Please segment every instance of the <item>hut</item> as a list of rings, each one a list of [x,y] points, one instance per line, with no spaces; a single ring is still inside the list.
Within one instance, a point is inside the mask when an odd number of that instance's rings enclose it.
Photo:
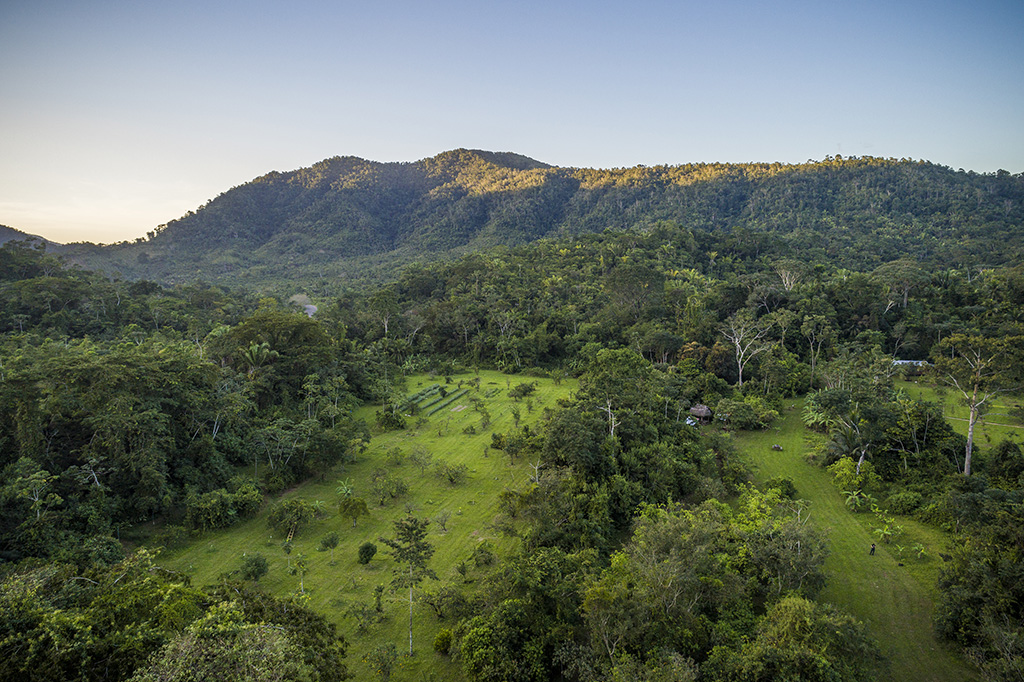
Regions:
[[[712,419],[712,411],[707,405],[699,404],[690,408],[689,413],[694,418],[700,423],[705,424],[710,423]]]

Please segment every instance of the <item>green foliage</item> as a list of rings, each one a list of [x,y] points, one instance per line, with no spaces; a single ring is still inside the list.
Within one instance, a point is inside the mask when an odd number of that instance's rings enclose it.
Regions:
[[[372,485],[374,493],[379,505],[383,506],[388,502],[404,495],[408,492],[408,484],[402,479],[394,475],[382,468],[377,468],[372,475]]]
[[[341,538],[337,532],[332,531],[321,538],[318,548],[318,551],[331,551],[331,559],[333,563],[334,550],[338,545]]]
[[[436,461],[433,466],[435,475],[450,485],[455,486],[464,483],[468,475],[468,467],[464,464],[453,464],[442,461]]]
[[[379,644],[364,657],[363,661],[368,664],[375,675],[382,682],[388,682],[394,670],[397,666],[398,656],[396,648],[393,643]]]
[[[781,497],[791,499],[796,499],[797,495],[797,490],[793,480],[787,477],[775,477],[765,481],[765,488],[777,490]]]
[[[371,542],[365,542],[358,548],[358,563],[363,565],[368,564],[377,553],[377,548],[375,544]]]
[[[0,678],[26,680],[80,679],[191,680],[225,676],[230,679],[280,679],[265,676],[266,666],[273,665],[293,679],[343,680],[349,676],[343,662],[345,644],[324,620],[296,603],[282,602],[241,584],[204,593],[190,586],[181,575],[158,568],[149,552],[141,551],[110,567],[95,567],[81,574],[75,567],[55,563],[10,571],[0,584],[0,618],[5,636]]]
[[[407,428],[407,423],[405,417],[393,406],[386,406],[375,413],[376,424],[383,430],[401,430]]]
[[[267,518],[267,526],[285,534],[303,527],[315,518],[315,511],[312,504],[303,499],[291,498],[278,503],[271,508]]]
[[[344,519],[351,519],[353,528],[355,527],[360,516],[369,515],[369,510],[364,499],[357,497],[350,497],[342,499],[338,503],[339,516]]]
[[[923,497],[920,493],[913,491],[903,491],[889,496],[886,500],[886,505],[892,512],[902,515],[911,515],[922,503]]]
[[[263,500],[262,494],[252,482],[244,482],[239,485],[235,491],[230,493],[224,488],[200,494],[191,493],[186,500],[185,513],[185,522],[188,527],[202,532],[215,528],[227,527],[240,520],[251,516],[260,510]]]
[[[860,491],[866,493],[870,493],[878,489],[879,478],[871,462],[865,462],[861,465],[859,475],[857,471],[857,463],[851,458],[843,458],[828,467],[836,488],[842,491]]]
[[[265,556],[259,553],[246,553],[243,557],[240,573],[241,577],[247,580],[252,580],[254,584],[269,572],[269,565]]]
[[[440,629],[435,637],[433,645],[435,651],[443,655],[447,655],[449,653],[453,639],[451,630],[445,628]]]
[[[532,395],[536,390],[537,386],[537,382],[524,382],[518,384],[508,391],[508,396],[517,401],[525,397]]]
[[[778,411],[772,408],[768,402],[759,396],[745,396],[742,400],[724,399],[720,400],[715,410],[716,419],[742,430],[766,429],[779,417]]]
[[[773,606],[757,629],[756,636],[738,651],[731,651],[721,648],[715,650],[705,669],[711,679],[765,682],[784,679],[795,679],[822,682],[840,681],[849,682],[876,680],[884,670],[884,659],[878,644],[868,635],[862,623],[825,605],[819,605],[800,597],[792,596],[783,599]]]

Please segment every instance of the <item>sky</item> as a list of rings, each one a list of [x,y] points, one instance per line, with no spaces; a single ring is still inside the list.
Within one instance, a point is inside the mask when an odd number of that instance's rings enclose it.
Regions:
[[[698,162],[802,162],[831,155],[913,158],[978,172],[1024,172],[1024,8],[1022,0],[725,0],[624,2],[560,0],[311,1],[0,0],[0,224],[58,241],[116,242],[137,237],[262,174],[305,167],[327,157],[351,155],[377,161],[416,161],[457,147],[521,153],[552,165],[603,168]]]

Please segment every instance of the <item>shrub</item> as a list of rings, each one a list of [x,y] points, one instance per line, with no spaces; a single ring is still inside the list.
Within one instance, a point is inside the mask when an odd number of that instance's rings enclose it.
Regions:
[[[446,656],[449,652],[452,641],[452,634],[450,630],[446,628],[442,628],[437,634],[434,640],[433,646],[435,651]]]
[[[375,544],[371,542],[364,542],[358,549],[358,563],[364,565],[369,563],[377,552],[377,548]]]
[[[517,401],[524,397],[531,395],[536,391],[539,382],[533,381],[535,382],[521,383],[509,390],[507,395]]]
[[[867,493],[876,491],[880,480],[870,461],[865,461],[861,466],[860,474],[856,474],[856,461],[849,457],[843,457],[828,467],[828,471],[832,474],[835,486],[841,491],[861,491]]]
[[[720,400],[715,410],[716,418],[738,429],[745,430],[762,429],[766,428],[779,417],[779,413],[765,400],[761,397],[752,395],[740,400],[724,398]]]
[[[494,561],[495,557],[492,548],[493,548],[490,542],[485,540],[477,546],[474,550],[471,558],[477,567],[481,567],[491,565]]]
[[[890,511],[899,514],[911,514],[920,507],[924,497],[920,493],[912,491],[906,491],[893,494],[887,499],[886,503]]]
[[[404,464],[406,457],[405,453],[399,447],[394,447],[386,453],[385,460],[387,465],[396,467]]]
[[[244,555],[240,571],[241,575],[244,579],[251,580],[255,583],[268,573],[269,567],[268,561],[262,554],[256,553]]]
[[[437,461],[434,466],[434,471],[437,476],[451,485],[458,485],[464,482],[468,475],[468,467],[464,464],[452,464],[442,461]]]
[[[376,422],[380,428],[386,431],[391,430],[401,430],[405,429],[407,425],[404,416],[392,406],[389,406],[377,411],[375,416]]]
[[[778,490],[781,496],[790,499],[795,499],[797,494],[796,486],[790,478],[782,477],[776,477],[765,481],[765,488]]]

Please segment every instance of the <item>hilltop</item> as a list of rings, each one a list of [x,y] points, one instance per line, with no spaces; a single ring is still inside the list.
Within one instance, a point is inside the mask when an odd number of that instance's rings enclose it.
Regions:
[[[754,235],[777,255],[834,260],[841,268],[870,269],[899,257],[962,268],[1019,261],[1024,234],[1024,177],[1007,173],[977,174],[920,161],[872,158],[833,158],[807,163],[692,164],[603,170],[557,167],[517,154],[460,149],[411,163],[382,163],[349,156],[329,158],[310,167],[287,172],[271,172],[221,194],[198,209],[157,228],[145,239],[108,246],[77,244],[59,248],[73,264],[132,277],[178,284],[198,279],[227,284],[288,284],[329,291],[352,283],[388,279],[401,264],[452,258],[491,247],[520,245],[540,239],[614,230],[646,230],[667,222],[689,231],[736,235],[739,240]]]

